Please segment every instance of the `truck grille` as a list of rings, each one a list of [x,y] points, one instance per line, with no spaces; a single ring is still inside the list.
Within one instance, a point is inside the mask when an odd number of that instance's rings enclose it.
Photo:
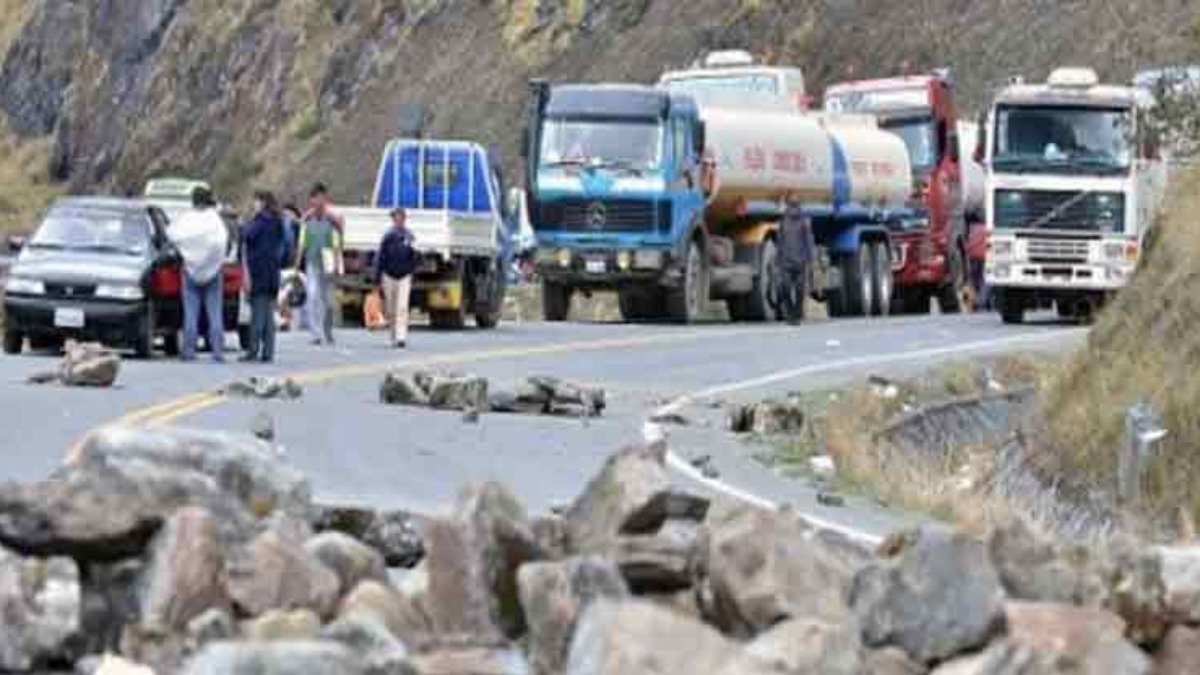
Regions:
[[[1087,262],[1089,254],[1089,240],[1027,238],[1026,246],[1029,259],[1035,263],[1058,263],[1067,262],[1081,264]]]
[[[540,203],[538,229],[559,230],[574,232],[634,232],[651,231],[662,225],[659,218],[659,210],[653,200],[595,200],[571,199],[545,202]]]
[[[1123,232],[1125,203],[1123,194],[1105,192],[1087,193],[1076,191],[1050,191],[998,190],[994,198],[995,225],[997,229],[1024,229],[1081,230],[1103,232]]]

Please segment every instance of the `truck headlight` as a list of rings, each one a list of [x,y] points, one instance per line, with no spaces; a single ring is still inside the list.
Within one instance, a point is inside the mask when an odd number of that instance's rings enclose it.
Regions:
[[[1009,264],[997,264],[992,269],[992,274],[994,278],[1001,279],[1006,279],[1010,277],[1012,273],[1012,266]]]
[[[557,261],[560,266],[565,268],[570,266],[571,262],[571,252],[567,249],[560,249],[557,253]]]
[[[617,255],[617,266],[622,271],[628,271],[632,263],[632,254],[628,251],[620,251]]]
[[[136,301],[141,300],[145,297],[141,288],[135,285],[115,284],[101,284],[96,287],[95,297],[100,298],[117,300]]]
[[[6,289],[7,293],[13,294],[36,295],[45,295],[45,286],[43,281],[18,277],[12,277],[7,280]]]

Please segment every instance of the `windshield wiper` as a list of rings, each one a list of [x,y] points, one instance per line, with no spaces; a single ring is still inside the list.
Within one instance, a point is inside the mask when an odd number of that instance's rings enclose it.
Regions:
[[[544,168],[582,167],[586,164],[586,160],[580,159],[564,159],[550,162],[546,162],[541,165]]]
[[[614,169],[623,170],[638,176],[644,175],[644,169],[640,167],[630,160],[603,160],[596,165],[597,168]]]
[[[993,160],[993,166],[998,169],[1015,171],[1019,172],[1042,167],[1046,163],[1039,158],[1016,156],[998,157]]]
[[[34,250],[64,250],[65,246],[62,244],[50,242],[31,242],[27,247]]]
[[[1119,173],[1126,171],[1130,167],[1121,165],[1114,160],[1100,157],[1088,157],[1074,157],[1070,158],[1069,163],[1076,168],[1092,170],[1097,170],[1108,173],[1108,172]]]

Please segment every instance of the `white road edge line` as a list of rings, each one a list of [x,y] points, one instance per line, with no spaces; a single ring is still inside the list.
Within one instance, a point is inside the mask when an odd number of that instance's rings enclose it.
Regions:
[[[839,369],[883,365],[928,359],[934,357],[983,351],[1020,344],[1061,340],[1087,332],[1087,328],[1067,331],[1031,333],[1017,336],[893,354],[859,357],[809,365],[748,380],[715,386],[678,398],[654,411],[643,425],[643,437],[648,443],[666,440],[668,435],[664,428],[651,420],[672,414],[693,403],[736,392],[750,390],[802,377]],[[668,449],[667,460],[669,467],[709,488],[733,498],[762,508],[773,509],[780,507],[778,503],[731,485],[719,479],[711,479],[674,452]],[[816,528],[833,531],[870,546],[877,546],[883,541],[882,537],[803,512],[803,517]]]

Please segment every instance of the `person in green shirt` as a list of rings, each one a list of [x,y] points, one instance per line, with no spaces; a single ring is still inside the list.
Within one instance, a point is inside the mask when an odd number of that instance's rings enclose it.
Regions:
[[[329,210],[330,201],[324,184],[318,184],[310,191],[308,209],[303,219],[297,251],[296,267],[303,265],[306,272],[308,324],[316,345],[334,345],[334,285],[337,276],[342,273],[342,257],[343,249],[342,236],[343,222]]]

